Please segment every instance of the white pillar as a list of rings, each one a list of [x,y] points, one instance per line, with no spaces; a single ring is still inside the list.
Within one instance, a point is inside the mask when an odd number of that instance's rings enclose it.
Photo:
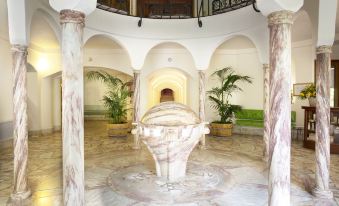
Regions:
[[[13,165],[14,172],[13,189],[10,202],[14,205],[21,204],[21,201],[27,199],[31,194],[28,184],[27,179],[27,171],[28,149],[28,136],[27,113],[27,91],[26,87],[27,59],[27,47],[20,45],[13,45],[12,48],[13,72],[13,112],[14,116],[13,125],[14,129],[13,134],[13,145],[14,149],[13,153],[14,159],[14,167]]]
[[[293,13],[289,11],[278,11],[272,13],[268,16],[268,20],[270,33],[270,85],[269,100],[270,106],[269,110],[270,128],[269,151],[269,206],[290,206],[290,157],[291,135],[291,103],[290,99],[291,79],[291,27],[293,19]]]
[[[317,48],[316,71],[316,98],[317,102],[316,107],[316,141],[315,145],[316,159],[316,173],[315,177],[316,183],[316,187],[313,191],[313,193],[316,197],[320,198],[333,199],[333,194],[330,190],[329,186],[330,174],[330,109],[330,73],[329,73],[331,65],[331,46],[321,46]]]
[[[264,83],[264,131],[263,140],[264,144],[263,155],[263,160],[267,162],[268,161],[269,153],[269,129],[270,125],[269,118],[269,106],[270,108],[269,99],[269,77],[270,73],[269,72],[269,64],[263,64]]]
[[[63,198],[65,206],[77,206],[85,204],[84,191],[85,187],[84,176],[84,133],[83,88],[83,50],[83,31],[85,18],[85,14],[81,12],[72,10],[62,10],[60,14],[62,33],[62,42],[61,46],[62,62],[62,120],[63,152]]]
[[[205,88],[206,79],[205,75],[205,71],[199,70],[199,115],[200,121],[205,122],[205,97],[206,93]],[[206,134],[203,134],[199,142],[199,145],[201,149],[205,149],[206,148],[205,135]]]
[[[138,126],[137,125],[140,120],[140,70],[133,70],[134,77],[133,84],[134,89],[133,98],[133,122],[134,126]],[[135,135],[134,133],[134,142],[133,149],[140,149],[140,141],[138,131]]]

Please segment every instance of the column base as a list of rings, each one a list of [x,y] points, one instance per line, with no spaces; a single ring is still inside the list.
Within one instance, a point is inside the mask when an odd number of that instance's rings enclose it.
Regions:
[[[268,162],[269,158],[268,156],[263,156],[262,159],[262,161],[267,162]]]
[[[199,145],[199,147],[198,145],[199,149],[203,150],[207,150],[207,149],[206,145]]]
[[[137,150],[141,149],[141,147],[139,146],[133,146],[132,149]]]
[[[29,202],[29,198],[30,198],[32,193],[30,192],[32,191],[28,190],[24,192],[20,192],[11,194],[11,195],[6,205],[9,206],[26,205],[30,205]]]
[[[318,188],[314,188],[312,192],[312,193],[316,198],[323,199],[333,199],[333,195],[332,191],[328,190],[322,190]]]

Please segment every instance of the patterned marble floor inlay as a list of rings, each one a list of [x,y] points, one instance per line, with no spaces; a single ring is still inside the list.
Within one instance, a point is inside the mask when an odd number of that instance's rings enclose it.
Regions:
[[[117,206],[133,205],[140,206],[171,205],[200,206],[262,206],[267,205],[267,172],[267,166],[262,160],[263,141],[261,136],[253,136],[235,135],[229,138],[223,138],[207,136],[206,141],[207,150],[194,149],[190,156],[186,178],[173,182],[168,182],[156,177],[154,162],[151,155],[143,144],[141,150],[133,150],[133,137],[121,138],[111,138],[106,135],[106,126],[104,121],[87,121],[85,125],[85,201],[88,206],[112,205]],[[49,135],[29,137],[28,183],[32,192],[32,198],[25,205],[44,206],[57,206],[62,205],[62,166],[61,133],[54,133]],[[314,200],[309,192],[314,184],[315,170],[315,155],[313,150],[304,149],[301,143],[294,140],[292,144],[291,165],[291,200],[293,206],[330,205],[336,205],[336,203],[328,204],[318,200]],[[5,205],[11,193],[13,170],[13,148],[10,142],[1,142],[0,147],[0,206]],[[331,155],[331,188],[334,193],[335,198],[339,199],[339,155]]]

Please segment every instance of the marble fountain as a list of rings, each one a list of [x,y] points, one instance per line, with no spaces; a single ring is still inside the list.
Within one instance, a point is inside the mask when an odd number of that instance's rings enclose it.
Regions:
[[[157,177],[164,177],[169,181],[174,181],[185,176],[188,158],[190,154],[199,141],[202,135],[210,133],[208,129],[205,122],[201,122],[197,115],[187,106],[179,103],[171,102],[165,102],[151,108],[144,116],[141,121],[132,132],[134,134],[138,133],[139,137],[147,147],[151,153],[155,162]]]

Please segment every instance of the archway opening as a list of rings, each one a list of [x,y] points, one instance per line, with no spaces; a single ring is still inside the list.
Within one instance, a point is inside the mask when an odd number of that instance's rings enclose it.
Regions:
[[[169,88],[164,88],[166,89],[161,90],[160,102],[175,101],[174,96],[174,92],[173,90]]]
[[[148,104],[149,108],[164,101],[173,101],[178,102],[183,104],[187,104],[187,81],[188,83],[187,76],[183,72],[176,69],[170,68],[164,68],[158,70],[154,72],[149,76],[148,91],[149,96],[148,100]]]

